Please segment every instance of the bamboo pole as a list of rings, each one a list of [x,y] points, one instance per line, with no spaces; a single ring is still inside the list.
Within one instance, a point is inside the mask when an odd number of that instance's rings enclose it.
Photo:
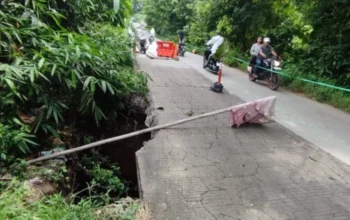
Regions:
[[[47,160],[61,156],[70,154],[85,150],[99,146],[109,143],[122,140],[125,139],[154,131],[166,128],[185,123],[203,118],[209,117],[212,116],[231,111],[231,109],[236,108],[245,107],[243,106],[247,105],[251,103],[246,103],[234,106],[233,106],[203,114],[184,119],[169,123],[137,131],[126,134],[119,136],[114,137],[99,141],[78,147],[76,148],[70,149],[63,151],[54,153],[50,155],[45,156],[34,159],[28,161],[28,164],[31,164]]]

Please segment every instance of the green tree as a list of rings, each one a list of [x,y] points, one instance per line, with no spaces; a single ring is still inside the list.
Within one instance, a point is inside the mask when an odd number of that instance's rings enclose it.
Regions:
[[[310,71],[310,67],[317,72],[325,76],[337,79],[338,83],[349,87],[350,82],[350,62],[349,58],[350,44],[350,2],[346,0],[327,1],[327,0],[312,0],[308,1],[309,6],[303,11],[307,18],[313,29],[310,38],[308,52],[305,57],[307,59],[305,67]],[[301,4],[306,4],[302,1],[297,1]]]
[[[143,12],[146,16],[146,22],[150,25],[154,27],[157,33],[162,34],[175,34],[177,30],[180,30],[185,28],[192,16],[193,8],[193,4],[194,0],[170,0],[172,1],[166,0],[143,0]]]
[[[185,3],[179,0],[167,1],[163,0],[156,1],[144,0],[144,12],[150,25],[154,25],[161,34],[174,34],[175,30],[185,27],[187,31],[189,43],[201,46],[215,30],[220,30],[236,53],[238,51],[247,54],[251,45],[259,35],[269,36],[275,49],[281,54],[288,63],[298,66],[298,70],[307,73],[313,72],[320,78],[329,78],[334,79],[341,85],[348,86],[350,82],[350,63],[349,59],[350,35],[350,2],[346,0],[337,0],[333,1],[323,0],[192,0]]]

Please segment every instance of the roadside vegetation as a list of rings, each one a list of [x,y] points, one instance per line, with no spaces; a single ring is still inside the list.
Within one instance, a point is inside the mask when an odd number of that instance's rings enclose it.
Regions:
[[[211,0],[168,1],[164,0],[155,1],[149,0],[134,0],[140,3],[139,12],[146,16],[146,22],[153,27],[160,36],[175,36],[178,30],[184,30],[187,38],[187,45],[202,48],[204,44],[218,29],[229,43],[229,48],[224,58],[224,62],[231,66],[245,69],[245,64],[240,63],[233,58],[249,59],[249,49],[259,35],[269,36],[275,49],[282,57],[284,61],[284,72],[294,77],[299,77],[350,89],[350,62],[349,58],[350,40],[350,16],[348,12],[350,5],[350,1],[306,0],[277,0],[219,0],[215,1]],[[290,77],[284,77],[284,85],[290,89],[304,94],[319,101],[328,103],[344,110],[350,112],[350,93],[328,88],[299,81]],[[193,47],[187,47],[192,51]]]
[[[135,95],[144,97],[147,93],[147,78],[135,71],[132,50],[133,43],[128,35],[127,29],[132,11],[132,4],[130,0],[121,0],[118,11],[113,8],[113,0],[2,0],[0,4],[0,157],[0,219],[134,219],[143,206],[138,200],[122,199],[128,195],[128,182],[123,179],[118,166],[97,151],[91,151],[68,158],[62,158],[39,164],[35,166],[26,164],[25,160],[65,149],[76,147],[103,138],[104,131],[109,131],[117,125],[121,113],[129,111],[131,107],[131,97]],[[28,196],[34,193],[32,180],[54,189],[32,203]]]
[[[28,187],[12,183],[7,190],[0,195],[0,218],[3,219],[77,219],[117,219],[130,220],[139,219],[146,220],[149,215],[148,211],[144,209],[140,201],[129,199],[130,198],[120,200],[111,204],[109,200],[109,196],[101,195],[100,198],[105,203],[97,202],[94,199],[88,198],[78,201],[80,202],[73,203],[73,198],[68,197],[64,197],[60,194],[56,194],[45,198],[32,204],[25,201],[30,194],[30,190]]]

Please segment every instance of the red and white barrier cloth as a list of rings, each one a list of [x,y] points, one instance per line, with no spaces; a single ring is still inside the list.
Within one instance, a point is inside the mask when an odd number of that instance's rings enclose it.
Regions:
[[[230,120],[231,126],[235,126],[239,127],[241,124],[248,123],[252,123],[263,124],[268,123],[273,121],[271,117],[275,115],[275,108],[276,98],[275,96],[271,96],[266,98],[247,103],[243,105],[240,105],[236,107],[233,107],[230,112]]]

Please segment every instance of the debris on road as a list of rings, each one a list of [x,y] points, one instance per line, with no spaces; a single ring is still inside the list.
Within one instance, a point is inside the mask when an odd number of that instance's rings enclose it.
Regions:
[[[191,116],[195,113],[192,111],[188,111],[184,113],[184,114],[188,116]]]
[[[317,160],[310,156],[309,155],[309,159],[315,162],[317,162]]]
[[[146,52],[146,56],[152,59],[158,58],[157,57],[157,45],[156,41],[155,41],[151,43],[148,48]]]

